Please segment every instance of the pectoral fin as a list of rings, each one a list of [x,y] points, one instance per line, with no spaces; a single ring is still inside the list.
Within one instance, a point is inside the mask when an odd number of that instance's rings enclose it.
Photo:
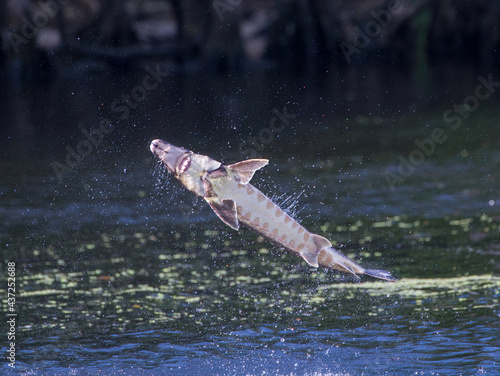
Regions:
[[[243,161],[239,162],[226,166],[229,170],[235,173],[239,180],[239,183],[243,184],[247,184],[251,179],[254,175],[255,171],[267,165],[269,161],[266,159],[250,159]]]
[[[215,199],[208,197],[203,198],[207,201],[210,206],[221,220],[229,226],[235,230],[239,230],[239,223],[237,218],[236,203],[232,200],[224,200],[220,201],[217,199]]]

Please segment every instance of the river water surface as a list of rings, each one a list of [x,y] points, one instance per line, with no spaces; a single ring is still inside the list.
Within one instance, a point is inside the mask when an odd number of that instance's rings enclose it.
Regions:
[[[2,275],[6,276],[8,262],[15,263],[16,298],[15,369],[9,367],[7,332],[3,329],[1,374],[57,375],[500,375],[500,214],[500,118],[497,92],[485,100],[469,103],[468,116],[454,122],[443,121],[443,113],[475,92],[478,74],[416,77],[376,72],[289,79],[269,74],[243,75],[205,79],[197,76],[169,76],[126,115],[111,104],[139,84],[146,71],[135,73],[117,73],[104,77],[91,71],[78,79],[66,77],[40,86],[33,84],[3,91],[1,118],[0,217]],[[252,183],[283,205],[312,232],[327,237],[343,252],[368,267],[389,270],[399,279],[394,284],[363,277],[361,281],[330,270],[313,268],[245,228],[236,233],[220,221],[202,199],[195,198],[159,167],[149,151],[149,142],[156,137],[228,163],[254,157],[269,158],[270,164],[254,176]],[[114,126],[85,150],[86,134],[107,116]],[[417,147],[441,128],[442,144],[427,142],[426,154]],[[4,278],[3,312],[9,311]],[[78,147],[88,155],[67,158]]]

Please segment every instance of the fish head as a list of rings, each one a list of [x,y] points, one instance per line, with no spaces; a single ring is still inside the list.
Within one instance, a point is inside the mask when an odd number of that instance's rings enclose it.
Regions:
[[[156,139],[151,142],[150,147],[151,152],[165,165],[166,169],[186,187],[191,191],[201,196],[206,196],[205,187],[203,183],[203,178],[206,173],[218,169],[222,164],[207,156],[194,153],[190,150],[172,145],[167,142],[160,139]]]
[[[186,149],[181,147],[177,147],[164,141],[160,139],[156,139],[151,142],[150,147],[151,152],[161,161],[169,172],[175,175],[179,175],[186,172],[186,171],[190,166],[190,159],[192,152]]]

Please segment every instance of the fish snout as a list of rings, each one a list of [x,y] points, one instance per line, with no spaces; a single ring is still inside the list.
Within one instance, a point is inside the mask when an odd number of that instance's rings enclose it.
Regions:
[[[176,167],[185,155],[190,153],[189,150],[185,149],[181,147],[177,147],[164,141],[160,139],[156,139],[151,142],[150,147],[151,152],[157,157],[161,160],[166,167],[171,173],[175,173]]]
[[[155,152],[159,145],[162,140],[158,139],[153,140],[150,144],[150,150],[153,154],[157,154]]]

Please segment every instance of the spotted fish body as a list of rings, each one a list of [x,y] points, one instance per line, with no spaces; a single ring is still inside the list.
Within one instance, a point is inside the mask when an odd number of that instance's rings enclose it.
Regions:
[[[299,254],[310,264],[317,267],[318,265],[317,256],[318,242],[325,241],[325,246],[332,247],[328,240],[317,235],[313,235],[256,188],[249,183],[245,184],[237,183],[237,190],[233,190],[229,196],[224,193],[231,191],[228,186],[232,183],[226,179],[223,181],[212,183],[212,189],[217,193],[218,197],[224,200],[233,200],[236,204],[237,220],[256,232],[277,243]]]
[[[320,265],[356,275],[365,274],[373,277],[390,281],[395,280],[387,271],[366,269],[334,249],[328,239],[316,234],[312,234],[256,188],[249,183],[255,171],[267,165],[268,160],[260,159],[252,159],[225,166],[209,157],[194,153],[183,148],[176,147],[161,140],[153,140],[150,146],[151,151],[163,162],[167,169],[187,188],[205,199],[217,215],[228,225],[238,231],[240,222],[259,234],[299,255],[310,265],[316,267]]]

